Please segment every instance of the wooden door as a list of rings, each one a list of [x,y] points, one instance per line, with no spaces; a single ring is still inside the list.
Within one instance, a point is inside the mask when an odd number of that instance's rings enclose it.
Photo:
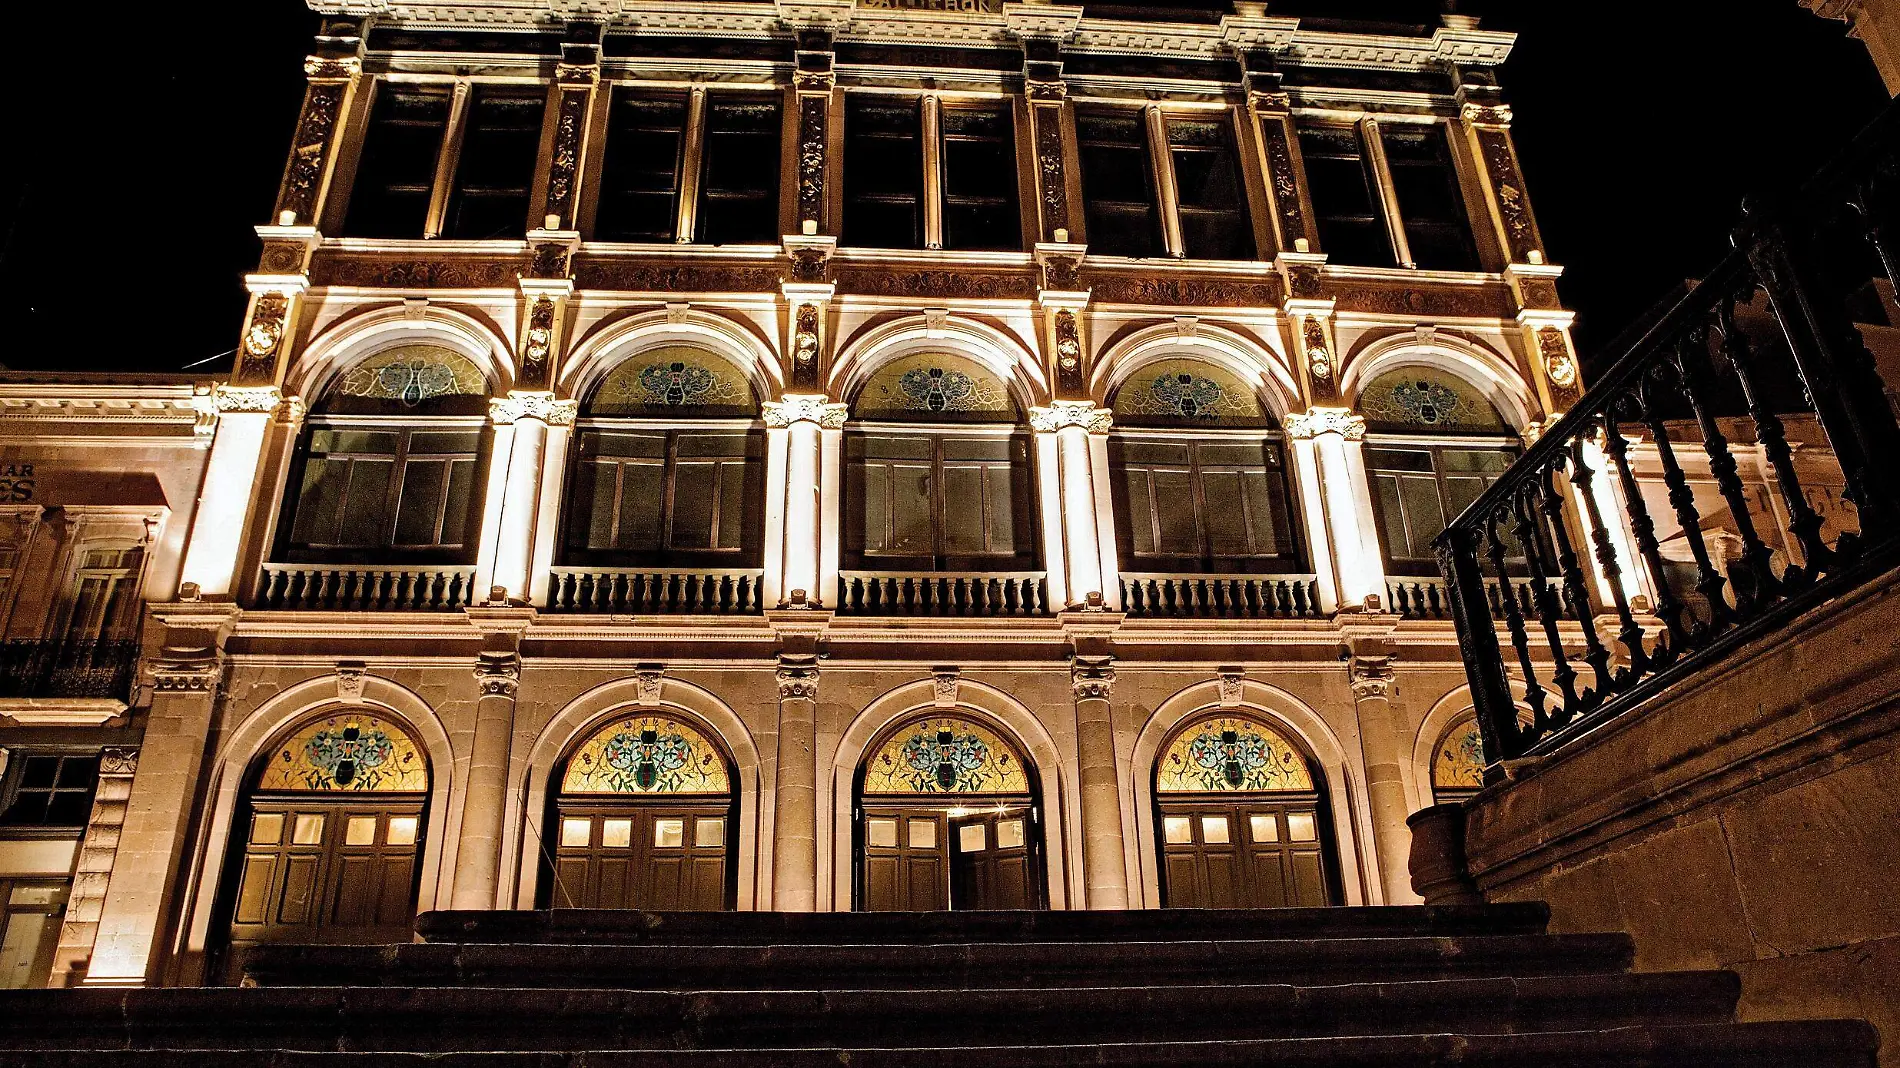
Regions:
[[[1317,796],[1265,796],[1257,798],[1223,798],[1217,801],[1169,801],[1160,805],[1164,902],[1167,907],[1227,908],[1324,906],[1337,903],[1328,872],[1322,817]]]
[[[422,801],[419,797],[254,798],[237,847],[242,850],[231,913],[230,944],[235,950],[261,943],[324,944],[370,944],[408,941],[412,936]],[[232,954],[226,970],[236,968],[240,954]]]
[[[723,911],[733,907],[727,879],[731,825],[729,801],[652,804],[618,802],[560,802],[556,829],[555,876],[543,899],[551,907],[638,909],[657,911]]]
[[[952,909],[1028,909],[1036,906],[1030,821],[1026,811],[953,818],[949,823],[952,864]]]
[[[950,907],[946,817],[939,811],[892,809],[866,809],[862,827],[861,904],[866,911],[939,911]]]

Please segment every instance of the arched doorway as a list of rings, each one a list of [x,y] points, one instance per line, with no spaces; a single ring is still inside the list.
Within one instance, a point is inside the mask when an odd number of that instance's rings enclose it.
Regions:
[[[1167,907],[1236,908],[1321,906],[1340,903],[1336,860],[1328,829],[1331,822],[1311,759],[1275,728],[1249,716],[1226,713],[1192,719],[1172,736],[1156,765],[1154,794],[1160,831],[1163,904]]]
[[[306,721],[285,734],[253,773],[230,848],[231,867],[225,976],[236,979],[244,948],[262,944],[374,944],[410,940],[416,901],[416,875],[429,781],[428,763],[406,726],[372,710],[346,710]]]
[[[542,906],[670,911],[719,911],[734,908],[734,796],[729,758],[703,727],[673,714],[644,710],[618,716],[592,732],[567,758],[549,829],[553,871],[542,892]]]
[[[860,772],[855,833],[858,860],[857,904],[864,911],[932,911],[948,909],[1027,909],[1043,907],[1042,820],[1032,772],[1018,746],[995,729],[964,715],[936,715],[900,724],[874,746]]]

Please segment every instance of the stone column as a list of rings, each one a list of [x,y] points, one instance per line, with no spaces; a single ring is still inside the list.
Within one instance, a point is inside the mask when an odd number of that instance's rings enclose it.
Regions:
[[[781,656],[777,673],[778,711],[773,868],[773,908],[778,911],[809,912],[817,908],[817,812],[816,709],[819,675],[815,656]]]
[[[1105,437],[1113,421],[1110,412],[1087,401],[1058,401],[1031,410],[1030,423],[1036,435],[1037,468],[1050,573],[1050,599],[1057,606],[1076,606],[1091,603],[1110,605],[1118,603],[1118,583],[1111,556],[1105,557],[1104,546],[1112,555],[1114,540],[1112,521],[1099,506],[1108,482],[1107,471],[1097,466],[1097,453],[1106,458],[1106,449],[1095,449],[1092,438]]]
[[[836,450],[828,447],[827,432],[834,438],[840,433],[848,411],[847,405],[830,403],[824,395],[786,395],[782,400],[763,404],[763,417],[768,429],[766,547],[763,592],[767,606],[821,605],[828,601],[832,593],[825,580],[830,576],[835,587],[837,545],[835,517],[821,506],[827,484],[836,484]]]
[[[222,643],[240,611],[231,605],[201,604],[156,607],[154,618],[166,628],[162,651],[152,671],[152,692],[138,764],[133,776],[112,868],[98,916],[98,926],[86,985],[141,986],[157,979],[191,815],[200,786],[207,738],[223,670]]]
[[[1372,512],[1370,488],[1366,478],[1362,453],[1365,424],[1362,417],[1344,408],[1314,408],[1304,413],[1288,416],[1286,430],[1295,447],[1296,461],[1303,456],[1310,462],[1324,514],[1340,608],[1367,606],[1369,597],[1385,600],[1384,565]]]
[[[517,650],[520,636],[533,619],[533,609],[471,608],[467,610],[471,622],[485,631],[486,649],[479,654],[474,670],[479,692],[468,771],[462,793],[460,829],[450,907],[467,910],[487,910],[499,907],[501,855],[520,666]]]
[[[247,387],[219,384],[211,397],[216,413],[216,427],[186,546],[180,576],[181,587],[187,600],[200,595],[225,599],[233,595],[260,477],[262,458],[274,415],[283,397],[274,385]]]
[[[87,972],[118,851],[138,763],[139,749],[111,747],[102,750],[95,798],[80,846],[75,871],[48,987],[75,986]]]
[[[1383,901],[1387,904],[1415,903],[1419,898],[1411,888],[1409,870],[1410,834],[1406,821],[1410,813],[1402,770],[1411,750],[1391,699],[1395,676],[1390,653],[1363,655],[1356,653],[1349,663],[1350,684],[1354,697]],[[1396,620],[1384,613],[1368,614],[1348,629],[1348,645],[1360,648],[1389,648],[1389,638],[1373,637],[1373,630],[1388,636]]]
[[[1127,909],[1129,904],[1121,807],[1121,792],[1109,695],[1115,679],[1111,656],[1077,656],[1072,665],[1072,684],[1076,714],[1086,907],[1092,910]]]
[[[512,427],[512,433],[496,435],[496,462],[501,468],[500,477],[490,482],[500,486],[500,502],[487,509],[494,525],[493,533],[484,532],[482,544],[493,546],[491,555],[477,571],[476,590],[505,590],[504,599],[525,604],[534,584],[535,541],[543,506],[544,464],[550,425],[570,426],[576,417],[576,402],[556,400],[550,391],[518,391],[490,402],[490,420],[498,427]]]

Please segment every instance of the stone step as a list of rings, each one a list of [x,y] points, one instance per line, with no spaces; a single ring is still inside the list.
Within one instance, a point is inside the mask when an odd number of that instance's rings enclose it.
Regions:
[[[417,943],[391,946],[271,946],[254,948],[245,959],[245,976],[259,985],[447,986],[610,987],[681,990],[950,987],[1048,987],[1201,984],[1225,981],[1327,983],[1356,981],[1615,972],[1627,969],[1634,953],[1628,936],[1616,935],[1518,935],[1090,943],[1056,942],[907,945],[686,945],[666,947],[663,955],[652,946]]]
[[[1114,911],[1047,910],[902,913],[648,912],[635,910],[437,911],[418,916],[417,932],[429,942],[624,944],[922,944],[968,942],[1080,942],[1533,934],[1544,932],[1550,913],[1542,902],[1466,906],[1392,906],[1238,910],[1169,909]]]
[[[169,1048],[448,1052],[875,1047],[898,1035],[913,1045],[1127,1043],[1185,1040],[1244,1040],[1447,1031],[1470,1035],[1729,1021],[1740,985],[1732,972],[1684,972],[1302,986],[1275,984],[1126,988],[668,992],[633,990],[462,988],[202,988],[0,991],[0,1050]]]
[[[445,1054],[196,1050],[58,1051],[0,1054],[6,1068],[840,1068],[1167,1068],[1527,1068],[1874,1068],[1877,1040],[1872,1027],[1857,1020],[1772,1023],[1641,1026],[1608,1030],[1465,1036],[1440,1032],[1336,1038],[969,1047],[841,1047],[746,1050],[655,1050],[561,1053],[469,1053]]]

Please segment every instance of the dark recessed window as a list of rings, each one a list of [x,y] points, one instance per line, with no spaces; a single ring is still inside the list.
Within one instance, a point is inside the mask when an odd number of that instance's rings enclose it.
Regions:
[[[15,755],[12,760],[3,796],[6,802],[4,813],[0,813],[0,825],[15,827],[78,827],[87,822],[97,781],[99,761],[97,755],[37,754],[28,752]]]
[[[687,105],[684,95],[649,95],[617,90],[611,102],[594,236],[603,241],[648,242],[673,242],[676,232],[686,130]]]
[[[1321,250],[1329,255],[1330,262],[1358,266],[1394,267],[1398,264],[1384,220],[1376,174],[1354,126],[1313,126],[1299,130],[1300,142]]]
[[[763,499],[762,437],[754,432],[603,428],[583,431],[570,498],[567,553],[569,561],[627,566],[668,563],[678,565],[738,566],[756,560],[762,525],[757,506]]]
[[[527,228],[531,187],[533,183],[546,99],[541,91],[515,88],[476,87],[470,100],[453,183],[444,220],[444,237],[477,240],[523,237]]]
[[[1136,111],[1083,111],[1076,116],[1080,151],[1089,247],[1092,253],[1126,256],[1155,256],[1163,253],[1154,177],[1142,114]]]
[[[1467,210],[1443,126],[1385,124],[1380,127],[1387,162],[1413,262],[1418,268],[1463,271],[1480,269]]]
[[[848,96],[845,125],[844,212],[842,243],[857,247],[920,248],[924,246],[923,168],[920,99],[855,93]]]
[[[903,433],[853,433],[846,437],[846,556],[853,567],[922,570],[1007,570],[1033,566],[1034,557],[1027,439],[1019,435],[985,437]]]
[[[1497,481],[1516,457],[1516,450],[1508,447],[1477,448],[1446,446],[1374,446],[1368,445],[1363,455],[1373,493],[1373,502],[1389,572],[1402,575],[1434,575],[1439,573],[1432,542],[1449,523],[1473,503],[1482,492]],[[1519,555],[1514,537],[1505,542],[1513,557]]]
[[[482,434],[477,428],[447,427],[436,429],[313,424],[307,434],[287,544],[291,561],[340,559],[363,553],[382,559],[414,554],[428,557],[457,556],[472,546]]]
[[[378,84],[351,196],[344,230],[350,236],[377,238],[422,238],[433,190],[435,172],[450,114],[450,92],[445,88],[424,88],[384,82]]]
[[[1019,250],[1023,244],[1018,199],[1014,125],[1007,107],[945,107],[941,114],[943,189],[943,247],[951,249],[989,250]]]
[[[781,121],[778,101],[772,98],[712,96],[707,103],[703,175],[697,221],[697,241],[710,244],[775,243],[779,238]]]
[[[1123,558],[1132,571],[1274,571],[1299,569],[1304,564],[1292,527],[1287,478],[1279,444],[1272,440],[1159,440],[1118,436],[1109,443]]]
[[[1169,119],[1167,127],[1177,190],[1184,254],[1191,259],[1252,259],[1256,253],[1231,123],[1224,113],[1217,119],[1179,118]]]

